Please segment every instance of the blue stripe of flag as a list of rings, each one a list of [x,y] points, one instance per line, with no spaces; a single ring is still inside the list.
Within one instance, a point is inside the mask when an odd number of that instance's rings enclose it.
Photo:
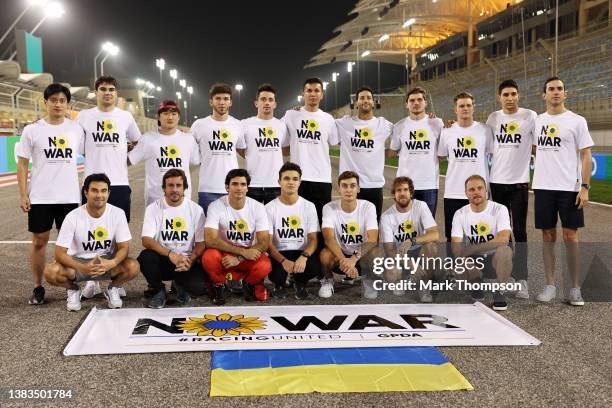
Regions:
[[[348,348],[314,349],[274,350],[219,351],[214,351],[212,358],[212,369],[220,368],[226,370],[251,369],[272,367],[270,368],[310,365],[322,365],[337,364],[341,365],[354,364],[425,364],[440,365],[448,362],[445,356],[434,347],[385,347],[383,348]]]

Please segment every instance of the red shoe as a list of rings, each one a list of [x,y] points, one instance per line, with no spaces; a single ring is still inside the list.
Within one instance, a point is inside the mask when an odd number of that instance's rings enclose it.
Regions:
[[[269,294],[263,283],[262,283],[255,285],[255,296],[256,300],[261,301],[267,301],[269,296]]]

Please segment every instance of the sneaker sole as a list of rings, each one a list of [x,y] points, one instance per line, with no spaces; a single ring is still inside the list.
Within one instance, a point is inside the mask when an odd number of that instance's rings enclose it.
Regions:
[[[522,299],[529,299],[529,294],[522,294],[518,292],[515,294],[515,298]]]
[[[81,310],[81,306],[79,304],[78,308],[74,307],[71,307],[67,306],[67,310],[70,311],[79,311]]]
[[[569,304],[573,306],[584,306],[585,302],[583,301],[570,301]]]
[[[492,308],[493,310],[498,311],[504,311],[508,309],[508,308],[507,304],[506,306],[497,306],[493,305]]]
[[[33,302],[30,300],[28,300],[28,304],[30,305],[37,306],[42,305],[46,303],[44,299],[39,302]]]

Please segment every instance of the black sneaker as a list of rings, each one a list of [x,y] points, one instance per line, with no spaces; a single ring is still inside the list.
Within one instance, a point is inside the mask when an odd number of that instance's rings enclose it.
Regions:
[[[218,284],[213,287],[214,295],[212,302],[216,305],[221,305],[225,304],[225,284]]]
[[[164,288],[162,288],[156,293],[152,296],[150,298],[148,305],[149,308],[156,309],[160,309],[165,307],[166,303],[166,293]]]
[[[255,293],[255,285],[251,285],[249,284],[245,281],[243,281],[243,287],[244,299],[247,301],[254,301],[256,300]]]
[[[299,284],[296,282],[294,282],[295,296],[296,299],[300,300],[304,300],[308,299],[309,295],[305,285],[303,284]]]
[[[179,303],[184,304],[188,303],[191,299],[191,297],[189,293],[179,284],[175,281],[172,282],[172,287],[176,297],[176,299]]]
[[[233,280],[229,281],[229,287],[232,294],[241,295],[243,292],[243,281],[241,280]]]
[[[144,298],[150,298],[154,295],[156,294],[156,293],[155,289],[150,286],[148,286],[146,290],[145,290],[143,294]]]
[[[498,291],[495,291],[493,295],[493,300],[494,300],[492,308],[496,311],[503,311],[507,310],[508,307],[505,296],[504,294]]]
[[[44,287],[40,286],[37,286],[39,287],[34,288],[33,292],[28,302],[31,305],[40,305],[44,303],[44,299],[45,291]]]
[[[274,297],[279,299],[283,299],[287,297],[288,293],[284,285],[276,285],[274,289],[271,294]]]
[[[484,300],[485,299],[485,295],[483,290],[478,289],[476,290],[472,290],[471,292],[471,296],[474,301],[478,301],[480,302]]]

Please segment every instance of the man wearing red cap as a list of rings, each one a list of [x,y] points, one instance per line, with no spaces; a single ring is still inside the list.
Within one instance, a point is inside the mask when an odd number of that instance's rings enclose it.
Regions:
[[[147,132],[140,143],[129,153],[128,157],[131,164],[136,164],[143,160],[145,161],[145,207],[158,200],[164,196],[162,185],[162,177],[169,169],[176,168],[183,170],[187,178],[187,184],[191,186],[189,164],[198,165],[200,161],[198,147],[192,134],[183,132],[177,128],[180,118],[180,109],[177,103],[171,100],[162,100],[157,111],[159,130]],[[191,197],[190,189],[185,189],[185,195],[187,199]]]

